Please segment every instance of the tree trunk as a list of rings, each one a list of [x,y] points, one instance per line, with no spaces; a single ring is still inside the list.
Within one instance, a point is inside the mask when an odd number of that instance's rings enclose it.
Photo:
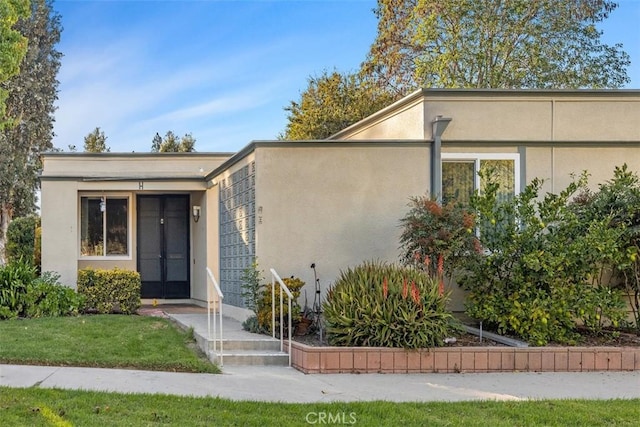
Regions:
[[[9,224],[12,220],[13,212],[12,206],[6,203],[2,202],[0,204],[0,266],[4,265],[6,261],[5,251],[6,247],[6,243],[7,231]]]

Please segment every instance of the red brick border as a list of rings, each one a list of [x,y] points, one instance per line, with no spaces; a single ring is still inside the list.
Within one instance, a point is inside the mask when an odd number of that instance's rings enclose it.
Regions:
[[[536,347],[524,348],[502,347],[456,347],[414,350],[408,350],[389,348],[355,347],[313,347],[293,341],[292,346],[292,366],[305,373],[452,373],[465,372],[469,373],[526,371],[533,372],[576,372],[599,371],[640,371],[640,347]]]

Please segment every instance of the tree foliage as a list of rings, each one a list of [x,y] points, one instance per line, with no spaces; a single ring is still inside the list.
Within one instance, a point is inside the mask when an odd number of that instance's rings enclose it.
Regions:
[[[29,0],[0,0],[0,83],[2,83],[19,73],[21,63],[27,50],[28,39],[15,27],[19,19],[26,19],[29,15]],[[0,86],[0,126],[6,125],[6,110],[5,103],[8,94],[6,88]]]
[[[96,127],[93,131],[88,134],[84,139],[84,151],[91,153],[97,153],[110,152],[110,148],[106,144],[106,140],[107,138],[103,131],[101,131],[100,127]]]
[[[299,102],[292,101],[285,109],[288,113],[288,122],[285,130],[280,139],[297,140],[324,139],[388,105],[395,100],[389,93],[376,88],[369,82],[354,74],[341,74],[336,71],[329,73],[325,71],[322,75],[308,78],[308,88],[302,93]]]
[[[151,151],[154,152],[195,152],[195,138],[190,133],[186,134],[181,138],[178,138],[172,131],[168,131],[163,139],[157,132],[153,139]]]
[[[57,98],[58,82],[56,78],[60,65],[61,53],[54,48],[60,39],[61,26],[60,15],[52,9],[52,0],[33,0],[31,4],[31,15],[18,21],[15,27],[28,41],[28,48],[20,66],[20,73],[0,85],[7,92],[6,113],[12,125],[0,131],[0,157],[3,161],[0,170],[0,264],[3,260],[6,231],[9,223],[14,216],[23,216],[34,212],[36,199],[35,193],[38,185],[37,173],[41,166],[39,156],[41,152],[52,148],[54,103]]]
[[[608,45],[601,42],[601,33],[595,25],[605,20],[618,4],[605,0],[380,0],[375,12],[379,20],[377,37],[362,68],[364,74],[372,77],[385,88],[403,94],[420,87],[464,88],[619,88],[629,81],[626,69],[630,62],[621,44]]]

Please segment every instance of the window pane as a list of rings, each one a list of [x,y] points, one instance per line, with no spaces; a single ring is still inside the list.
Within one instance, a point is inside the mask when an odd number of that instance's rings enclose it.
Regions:
[[[492,171],[491,175],[499,185],[497,200],[500,202],[504,202],[510,200],[515,194],[515,160],[481,160],[480,163],[481,170],[485,170],[488,169]]]
[[[103,214],[100,209],[101,198],[97,198],[81,197],[81,256],[104,256],[103,228]]]
[[[127,208],[128,199],[121,199],[107,198],[106,205],[107,242],[106,251],[106,255],[128,255],[127,225],[128,221]]]
[[[470,199],[474,192],[475,170],[475,165],[473,161],[462,161],[458,162],[452,161],[446,161],[442,163],[442,199],[445,204],[454,200],[466,204],[470,202]]]

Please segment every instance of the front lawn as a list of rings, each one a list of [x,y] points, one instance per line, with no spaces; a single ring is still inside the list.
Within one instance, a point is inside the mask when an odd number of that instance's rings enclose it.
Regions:
[[[640,399],[597,401],[574,400],[514,402],[466,402],[402,403],[380,402],[332,403],[298,404],[233,401],[216,398],[200,398],[159,395],[143,395],[46,389],[17,389],[0,387],[0,405],[3,426],[72,426],[95,425],[108,426],[154,425],[205,426],[277,426],[338,424],[369,426],[419,426],[428,425],[473,426],[637,426],[637,410]]]
[[[75,317],[56,317],[10,320],[0,321],[0,363],[64,366],[76,366],[194,372],[219,373],[219,369],[195,351],[192,336],[180,330],[167,319],[153,317],[117,315],[88,315]]]

